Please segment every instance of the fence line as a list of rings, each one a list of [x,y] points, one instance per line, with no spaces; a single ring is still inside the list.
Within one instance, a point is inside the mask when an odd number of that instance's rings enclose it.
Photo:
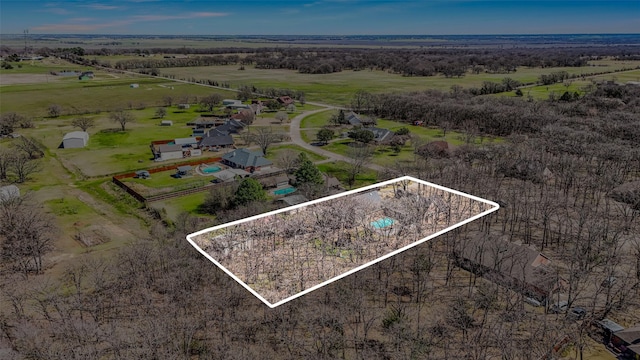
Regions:
[[[135,176],[135,172],[122,174],[112,177],[112,182],[132,196],[137,200],[143,203],[147,203],[159,201],[183,196],[206,191],[215,186],[225,186],[229,184],[225,183],[207,183],[204,185],[199,187],[180,190],[146,197],[136,191],[128,186],[120,180],[126,178]],[[221,159],[219,158],[208,158],[210,159],[178,163],[161,167],[149,169],[149,173],[155,173],[168,170],[175,169],[179,166],[190,165],[196,165],[218,161]],[[287,172],[284,170],[279,170],[274,172],[252,176],[253,178],[257,179],[280,175]]]

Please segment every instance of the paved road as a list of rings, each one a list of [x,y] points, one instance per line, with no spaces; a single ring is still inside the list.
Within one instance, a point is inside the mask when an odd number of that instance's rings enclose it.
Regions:
[[[334,109],[332,106],[328,106],[327,108],[305,112],[293,118],[290,124],[290,132],[291,142],[312,152],[326,157],[330,159],[321,162],[334,161],[343,161],[347,162],[351,161],[348,157],[325,150],[320,147],[309,144],[302,139],[300,131],[300,123],[303,118],[317,113]],[[371,169],[378,171],[383,171],[385,168],[376,164],[370,163],[365,166]]]

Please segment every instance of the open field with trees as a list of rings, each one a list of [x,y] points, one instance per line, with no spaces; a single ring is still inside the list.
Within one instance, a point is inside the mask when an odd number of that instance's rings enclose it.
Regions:
[[[464,88],[479,87],[486,81],[500,83],[506,76],[522,83],[533,83],[537,81],[539,76],[557,71],[566,71],[570,74],[581,76],[595,71],[602,72],[610,72],[627,68],[634,68],[640,65],[640,61],[633,61],[619,62],[602,60],[593,62],[593,67],[523,68],[518,68],[515,72],[492,74],[483,73],[479,74],[468,73],[463,77],[448,77],[441,75],[426,77],[405,77],[385,71],[377,70],[345,71],[327,74],[302,74],[293,70],[279,69],[257,69],[251,66],[245,66],[245,70],[239,71],[237,65],[177,68],[164,68],[159,71],[164,75],[169,75],[178,79],[210,79],[220,82],[227,82],[233,87],[244,85],[252,85],[258,87],[292,88],[304,91],[308,100],[340,105],[347,105],[351,94],[359,90],[363,90],[376,93],[391,91],[406,91],[428,89],[447,91],[454,85],[459,85]]]
[[[394,144],[366,145],[360,129],[343,128],[354,137],[317,147],[303,144],[270,144],[267,157],[302,175],[293,155],[303,153],[318,164],[305,168],[308,182],[294,193],[317,197],[330,191],[313,181],[316,168],[339,180],[343,189],[408,175],[498,202],[502,207],[493,214],[271,310],[194,250],[184,239],[188,233],[285,206],[252,180],[212,191],[142,205],[103,175],[151,166],[149,140],[189,135],[186,122],[198,116],[198,99],[214,92],[233,99],[237,93],[163,79],[131,77],[94,68],[96,79],[83,81],[72,78],[47,83],[47,72],[33,64],[0,70],[0,176],[0,186],[17,185],[21,198],[0,201],[0,357],[16,358],[108,359],[112,358],[205,359],[288,358],[341,359],[477,359],[604,358],[614,356],[600,344],[608,341],[595,322],[607,318],[627,328],[640,323],[640,189],[640,87],[625,82],[638,80],[638,70],[574,79],[565,86],[566,75],[638,66],[636,45],[606,45],[564,46],[547,39],[524,52],[488,44],[482,72],[467,68],[463,78],[445,74],[401,76],[427,61],[426,55],[459,57],[461,48],[412,48],[392,61],[417,59],[410,68],[350,69],[324,74],[302,74],[338,52],[331,50],[309,55],[310,63],[292,62],[291,68],[276,68],[277,53],[290,60],[300,53],[283,49],[265,51],[253,64],[178,68],[157,68],[191,77],[201,70],[203,78],[272,89],[286,88],[310,101],[349,108],[378,121],[378,126],[399,132],[404,126],[426,144],[397,144],[398,154],[394,156]],[[63,134],[79,128],[78,116],[91,119],[89,146],[83,149],[57,149]],[[297,105],[297,109],[279,124],[273,112],[256,121],[256,126],[291,133],[293,126],[284,123],[308,109]],[[92,53],[77,59],[77,50],[52,49],[54,53],[78,62],[42,66],[89,70]],[[303,140],[313,141],[332,110],[302,120]],[[514,91],[492,93],[515,84],[504,77],[526,83],[554,73],[550,84],[521,89],[524,96],[510,96]],[[504,54],[506,68],[516,63],[515,72],[500,73],[489,69],[497,53]],[[13,69],[18,76],[40,76],[35,83],[6,85],[4,80]],[[91,39],[93,48],[128,45],[151,49],[136,39],[123,39],[121,45],[99,45],[114,39]],[[124,129],[111,116],[119,107],[134,116]],[[522,62],[537,52],[550,66],[523,68]],[[158,39],[152,45],[182,47],[176,39]],[[173,97],[164,117],[156,115],[166,96]],[[190,110],[174,108],[187,94]],[[172,127],[159,127],[160,119],[175,121]],[[137,59],[124,51],[118,62]],[[332,157],[318,154],[316,149],[333,150]],[[212,45],[197,43],[194,53]],[[477,44],[463,51],[485,51]],[[374,52],[351,53],[361,59]],[[245,97],[252,91],[238,88]],[[343,141],[362,143],[349,147]]]

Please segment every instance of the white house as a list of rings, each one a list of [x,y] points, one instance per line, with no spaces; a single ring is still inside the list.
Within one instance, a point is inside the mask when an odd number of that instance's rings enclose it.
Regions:
[[[63,138],[63,148],[81,148],[86,146],[88,142],[89,138],[89,133],[82,131],[76,131],[65,134]]]

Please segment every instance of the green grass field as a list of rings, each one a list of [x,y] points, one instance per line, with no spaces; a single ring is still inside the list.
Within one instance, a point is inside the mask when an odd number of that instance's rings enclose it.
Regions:
[[[151,203],[149,206],[158,209],[165,209],[167,216],[174,221],[180,214],[184,212],[200,216],[205,216],[214,219],[215,217],[209,215],[203,214],[198,211],[199,207],[204,201],[207,195],[207,192],[201,192],[193,194]]]
[[[305,153],[309,159],[313,162],[324,160],[327,158],[323,156],[318,155],[296,145],[290,144],[286,144],[280,145],[273,146],[268,149],[268,153],[266,158],[273,161],[277,159],[284,152],[288,150],[293,151],[297,154],[298,153]]]
[[[524,83],[535,82],[541,74],[548,74],[558,71],[566,71],[570,74],[580,75],[595,72],[615,71],[621,69],[640,65],[640,61],[619,62],[608,60],[591,61],[592,66],[584,67],[534,68],[519,68],[516,72],[508,74],[492,74],[484,73],[475,75],[470,73],[460,78],[447,78],[443,76],[423,77],[405,77],[383,71],[346,71],[329,74],[301,74],[295,71],[278,69],[262,70],[247,66],[244,71],[238,71],[236,65],[183,68],[169,68],[161,69],[161,74],[170,74],[180,78],[189,78],[193,77],[231,83],[232,87],[251,84],[259,88],[263,87],[290,88],[304,91],[309,101],[316,101],[339,105],[346,105],[357,90],[365,90],[373,93],[417,91],[428,89],[435,89],[448,91],[452,85],[460,85],[466,88],[471,87],[480,87],[483,81],[499,82],[506,76]]]
[[[170,170],[151,174],[150,178],[145,179],[131,178],[121,179],[124,182],[138,185],[132,185],[136,190],[140,189],[143,196],[147,196],[198,187],[202,187],[214,178],[210,176],[203,176],[195,174],[176,179],[170,176],[176,172],[175,170]]]
[[[176,104],[187,97],[193,101],[194,97],[204,96],[214,93],[220,93],[225,97],[235,97],[235,93],[192,84],[178,83],[160,79],[142,78],[118,74],[118,78],[100,78],[92,80],[80,81],[74,77],[70,77],[57,81],[24,84],[4,85],[0,86],[0,113],[15,112],[28,116],[37,117],[43,117],[47,115],[47,108],[54,103],[61,106],[64,113],[93,113],[121,108],[129,108],[150,107],[162,105],[163,98],[170,95]],[[139,84],[139,88],[130,88],[133,83]],[[51,78],[54,76],[46,75]]]
[[[333,162],[321,164],[317,166],[319,170],[337,178],[343,185],[347,184],[348,180],[347,169],[349,165],[347,163],[340,161],[336,161],[338,162]],[[356,179],[353,188],[361,187],[372,184],[377,182],[377,173],[372,170],[364,169],[366,170],[356,176]]]
[[[330,117],[336,112],[334,111],[325,111],[319,113],[313,114],[304,118],[301,122],[300,127],[301,129],[310,128],[320,128],[324,126],[328,125]]]

